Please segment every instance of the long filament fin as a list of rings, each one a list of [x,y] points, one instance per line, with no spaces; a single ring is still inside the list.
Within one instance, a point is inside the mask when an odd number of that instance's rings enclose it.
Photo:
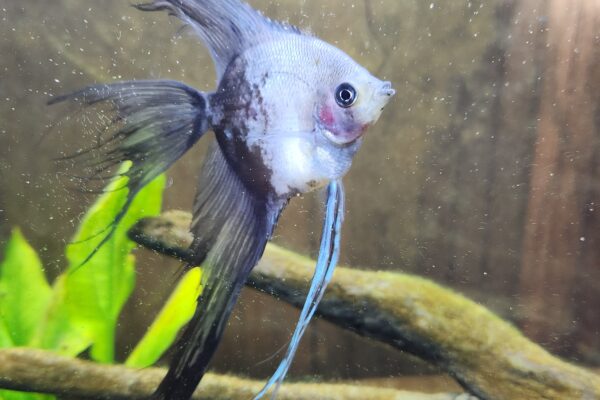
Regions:
[[[342,181],[332,181],[328,187],[328,196],[318,259],[308,294],[297,325],[285,355],[277,369],[261,391],[255,396],[254,400],[262,399],[269,390],[274,387],[270,399],[275,399],[278,391],[291,365],[303,335],[307,328],[325,292],[326,288],[332,277],[336,265],[339,259],[341,235],[341,231],[344,215],[344,205],[345,199]]]

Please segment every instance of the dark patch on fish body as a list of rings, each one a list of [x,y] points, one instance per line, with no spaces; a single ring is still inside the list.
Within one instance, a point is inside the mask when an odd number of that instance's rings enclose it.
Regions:
[[[258,84],[253,84],[253,94],[256,99],[260,114],[262,117],[265,135],[268,130],[270,123],[270,118],[269,113],[266,106],[264,98],[262,95],[260,88]],[[263,78],[262,83],[263,87],[266,83],[266,78]],[[256,113],[254,119],[258,120]],[[265,76],[268,77],[268,72]]]
[[[216,136],[227,160],[248,190],[263,199],[270,199],[275,192],[271,183],[272,171],[267,165],[264,159],[261,148],[258,144],[250,145],[244,140],[245,135],[241,130],[231,127],[222,131],[215,129]]]
[[[252,87],[246,78],[247,63],[242,57],[237,57],[228,66],[221,80],[217,91],[210,96],[210,102],[214,117],[219,118],[219,121],[213,121],[213,126],[218,126],[225,123],[240,125],[244,125],[251,113],[251,108],[253,97],[253,91]]]
[[[246,72],[247,62],[238,56],[229,66],[225,72],[218,89],[210,98],[211,108],[213,116],[213,129],[227,160],[233,168],[249,191],[263,198],[267,199],[275,193],[271,183],[272,171],[264,157],[259,143],[248,144],[248,135],[265,134],[268,128],[269,117],[259,85],[249,83],[246,78]],[[250,132],[249,121],[259,122],[253,125],[264,126],[264,132]],[[262,116],[262,123],[258,121]]]

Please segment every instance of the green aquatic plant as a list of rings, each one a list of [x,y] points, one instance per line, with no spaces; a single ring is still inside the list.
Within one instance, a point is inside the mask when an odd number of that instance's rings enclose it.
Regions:
[[[113,363],[115,359],[115,331],[122,309],[135,287],[135,258],[132,252],[136,245],[126,234],[133,224],[141,218],[158,215],[161,209],[165,180],[162,175],[143,189],[138,195],[113,235],[88,262],[83,263],[103,239],[102,229],[110,225],[126,200],[127,190],[123,189],[126,178],[115,178],[85,215],[73,240],[66,248],[67,268],[51,285],[47,280],[41,260],[19,229],[15,228],[5,250],[5,258],[0,264],[0,348],[27,347],[51,350],[63,355],[74,357],[86,351],[92,360],[103,363]],[[199,292],[201,272],[197,267],[185,275],[146,334],[134,349],[125,364],[132,367],[145,367],[154,364],[175,339],[178,331],[192,317]],[[5,391],[0,391],[0,400],[52,400],[53,396]]]
[[[201,291],[201,268],[194,268],[185,275],[169,299],[148,330],[146,334],[134,349],[128,358],[125,363],[128,367],[139,368],[147,367],[153,365],[175,340],[178,332],[192,317],[194,313],[196,304],[196,300],[199,296]]]

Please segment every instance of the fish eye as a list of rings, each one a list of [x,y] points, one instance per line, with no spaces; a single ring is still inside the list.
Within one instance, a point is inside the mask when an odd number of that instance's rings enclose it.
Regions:
[[[356,90],[353,86],[348,83],[341,83],[336,90],[336,101],[339,106],[345,108],[351,107],[356,101],[358,96]]]

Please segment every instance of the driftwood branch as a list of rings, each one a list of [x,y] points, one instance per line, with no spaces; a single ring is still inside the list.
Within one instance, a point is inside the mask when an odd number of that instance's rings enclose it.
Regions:
[[[15,390],[46,393],[75,398],[110,400],[123,399],[143,399],[148,397],[156,387],[167,370],[154,368],[139,370],[130,369],[122,366],[109,366],[60,356],[44,351],[25,349],[0,350],[0,387]],[[452,400],[462,397],[451,394],[432,395],[411,393],[397,390],[339,384],[295,383],[282,386],[278,400],[391,400],[395,399],[410,400]],[[251,398],[261,389],[264,382],[247,380],[223,375],[207,374],[193,396],[194,400],[246,400]]]
[[[388,344],[398,349],[412,353],[443,368],[471,393],[485,399],[600,399],[600,377],[589,371],[562,361],[527,339],[517,330],[485,308],[451,291],[424,279],[397,273],[363,271],[339,266],[318,311],[322,317],[345,328]],[[252,287],[272,294],[298,307],[303,303],[314,266],[314,261],[270,244],[248,282]],[[132,238],[144,246],[169,255],[185,259],[191,238],[188,232],[190,217],[188,213],[170,212],[161,217],[141,221],[131,232]]]

